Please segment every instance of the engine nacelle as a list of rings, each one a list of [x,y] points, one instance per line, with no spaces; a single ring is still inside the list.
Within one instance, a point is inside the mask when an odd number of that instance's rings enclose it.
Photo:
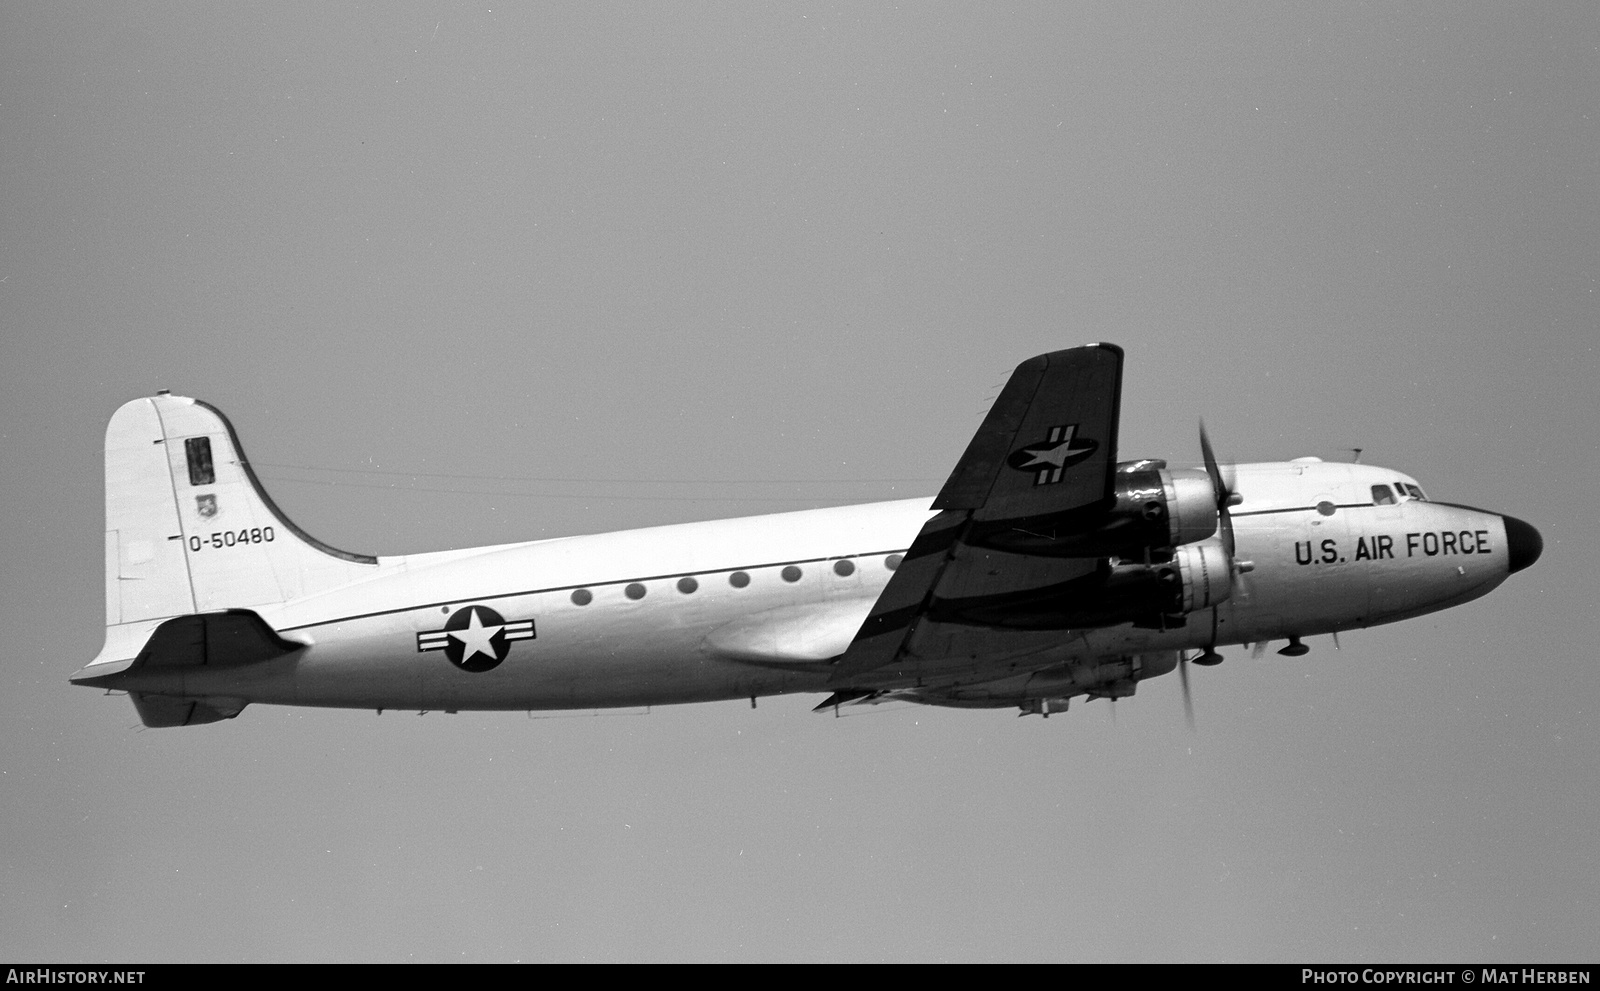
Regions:
[[[1151,616],[1174,617],[1213,607],[1230,597],[1233,587],[1233,563],[1218,539],[1208,539],[1195,543],[1188,543],[1174,549],[1168,561],[1149,564],[1122,561],[1110,563],[1110,572],[1104,587],[1111,596],[1120,595],[1139,605],[1139,614],[1135,623],[1149,623]]]
[[[1093,572],[1055,585],[966,599],[939,599],[926,612],[934,621],[1026,630],[1064,630],[1100,628],[1128,623],[1151,628],[1183,626],[1183,615],[1216,606],[1231,594],[1233,565],[1218,539],[1183,545],[1150,561],[1105,558]]]
[[[1143,550],[1183,546],[1205,540],[1218,532],[1218,513],[1212,483],[1204,471],[1196,469],[1169,469],[1159,460],[1120,463],[1115,474],[1112,504],[977,526],[965,537],[968,543],[1009,552],[1051,557],[1143,557]]]
[[[1219,541],[1208,540],[1198,543],[1186,544],[1176,549],[1171,563],[1178,573],[1181,592],[1181,612],[1188,613],[1212,607],[1227,599],[1232,593],[1234,582],[1233,563]]]
[[[1115,478],[1116,499],[1110,515],[1114,521],[1121,521],[1122,538],[1134,537],[1139,547],[1175,547],[1207,539],[1217,532],[1219,520],[1214,491],[1208,475],[1200,469],[1169,469],[1160,461],[1138,461],[1119,464]]]

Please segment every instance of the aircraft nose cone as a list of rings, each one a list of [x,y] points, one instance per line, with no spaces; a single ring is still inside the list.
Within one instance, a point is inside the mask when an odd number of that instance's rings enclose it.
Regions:
[[[1543,547],[1542,537],[1534,527],[1524,521],[1505,515],[1503,520],[1507,537],[1509,553],[1509,571],[1513,573],[1524,569],[1535,563],[1541,555]]]

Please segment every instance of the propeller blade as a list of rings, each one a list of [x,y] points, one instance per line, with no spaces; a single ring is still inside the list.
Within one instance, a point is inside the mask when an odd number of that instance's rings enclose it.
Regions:
[[[1231,559],[1235,552],[1235,540],[1229,507],[1233,499],[1232,485],[1224,479],[1202,419],[1199,426],[1200,443],[1207,473],[1212,485],[1218,513],[1218,527],[1223,547]]]
[[[1179,670],[1182,694],[1187,725],[1192,733],[1195,729],[1195,723],[1188,671],[1187,651],[1180,651],[1179,656]]]
[[[1224,486],[1219,467],[1202,418],[1199,425],[1200,442],[1206,471],[1212,482],[1214,494],[1220,507],[1224,502]]]

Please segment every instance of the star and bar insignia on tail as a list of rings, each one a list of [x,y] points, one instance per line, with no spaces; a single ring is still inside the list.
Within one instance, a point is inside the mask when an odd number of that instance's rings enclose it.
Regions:
[[[1007,464],[1014,469],[1035,472],[1035,486],[1061,482],[1066,468],[1089,457],[1099,446],[1096,441],[1088,439],[1075,439],[1078,423],[1049,427],[1046,441],[1025,446],[1012,453],[1007,459]]]
[[[467,671],[476,673],[490,670],[500,664],[508,654],[512,641],[536,639],[534,620],[507,623],[501,615],[486,606],[472,605],[458,610],[451,615],[443,629],[417,633],[417,651],[424,652],[443,650],[452,664]]]

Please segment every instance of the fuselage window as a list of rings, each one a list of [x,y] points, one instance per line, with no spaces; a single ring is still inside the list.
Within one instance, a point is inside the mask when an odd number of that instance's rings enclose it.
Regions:
[[[1395,497],[1388,485],[1378,484],[1371,486],[1372,497],[1374,505],[1395,505],[1396,501]]]
[[[893,571],[897,569],[903,559],[903,555],[899,554],[891,554],[885,560],[885,566],[888,570]]]
[[[586,606],[592,602],[593,596],[590,590],[582,588],[574,590],[571,594],[571,600],[575,605],[582,606]]]
[[[792,583],[799,581],[803,573],[801,569],[793,565],[789,565],[784,567],[780,573],[784,581]]]
[[[736,588],[744,588],[748,586],[751,580],[749,574],[743,571],[734,571],[729,576],[729,584]]]
[[[1421,488],[1413,483],[1409,487],[1412,495],[1417,499],[1426,501],[1427,497]]]
[[[845,559],[841,559],[834,562],[833,569],[836,574],[841,577],[849,577],[855,570],[855,565],[849,560]]]
[[[646,588],[643,584],[635,582],[626,586],[625,590],[625,594],[629,599],[636,600],[642,599],[646,594]]]
[[[698,583],[695,578],[686,576],[680,579],[677,583],[677,589],[684,594],[690,594],[694,592],[698,589]]]
[[[214,484],[215,480],[213,461],[209,437],[202,436],[185,439],[185,450],[190,484],[194,486]]]

